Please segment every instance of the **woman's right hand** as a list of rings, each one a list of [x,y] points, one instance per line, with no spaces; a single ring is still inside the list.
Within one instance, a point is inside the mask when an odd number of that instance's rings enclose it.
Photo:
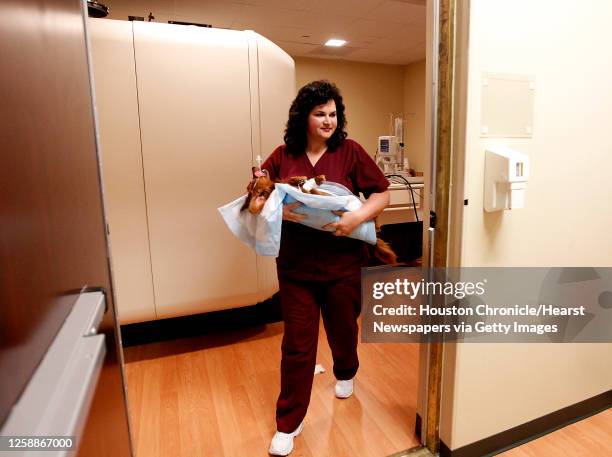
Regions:
[[[302,206],[302,202],[296,202],[292,203],[283,205],[283,220],[294,222],[299,222],[303,220],[307,217],[306,215],[293,212],[294,209],[300,206]]]

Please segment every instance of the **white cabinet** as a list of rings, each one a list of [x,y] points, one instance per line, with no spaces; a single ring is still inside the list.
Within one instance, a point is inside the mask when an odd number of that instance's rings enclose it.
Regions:
[[[418,216],[419,221],[423,220],[422,206],[424,187],[423,177],[409,177],[408,180],[413,190],[404,184],[392,183],[389,188],[390,194],[390,202],[388,206],[378,217],[378,221],[379,225],[411,222],[415,222]]]
[[[251,175],[250,169],[257,155],[267,156],[281,141],[288,109],[295,90],[294,61],[275,45],[255,33],[154,23],[94,20],[90,23],[97,109],[100,117],[101,149],[115,284],[120,321],[126,323],[210,311],[252,304],[271,296],[277,288],[274,258],[260,258],[234,238],[215,209],[243,194]]]

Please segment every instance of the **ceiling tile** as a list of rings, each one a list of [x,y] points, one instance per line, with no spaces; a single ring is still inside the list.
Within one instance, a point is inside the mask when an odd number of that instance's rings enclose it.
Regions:
[[[409,37],[412,39],[417,39],[420,41],[426,41],[426,25],[418,23],[404,24],[400,24],[398,23],[386,29],[386,38],[399,39]]]
[[[387,56],[388,53],[384,52],[378,52],[369,48],[361,49],[354,52],[351,56],[351,58],[362,59],[370,59],[373,61],[379,60]]]
[[[269,38],[278,39],[278,40],[304,43],[316,45],[322,44],[321,39],[322,34],[312,34],[308,29],[286,26],[287,27],[261,28],[262,34],[266,33],[270,35]],[[259,30],[255,30],[259,32]]]
[[[336,35],[346,33],[357,19],[353,17],[347,16],[339,17],[335,18],[331,16],[322,16],[311,11],[306,11],[301,14],[293,25],[301,26],[309,29],[313,32],[318,31]]]
[[[237,11],[234,20],[247,25],[254,27],[258,25],[285,26],[299,26],[302,17],[306,12],[282,8],[272,8],[254,5],[236,5]]]
[[[330,18],[347,17],[367,17],[369,13],[379,5],[385,2],[382,0],[332,0],[311,0],[306,2],[305,2],[308,6],[308,10],[316,14],[321,18],[326,17]]]
[[[403,1],[393,0],[386,0],[368,13],[368,18],[380,21],[395,23],[412,23],[416,22],[425,23],[426,19],[426,9],[424,5],[417,5]]]
[[[129,15],[136,15],[144,17],[142,12],[140,11],[136,13],[132,12],[130,9],[120,8],[113,8],[109,10],[109,13],[108,18],[111,19],[123,20],[127,20]]]
[[[358,18],[351,26],[349,32],[358,35],[367,37],[382,38],[388,36],[387,27],[385,27],[383,23],[370,19]]]
[[[297,43],[284,41],[275,41],[276,44],[283,49],[288,53],[293,56],[301,56],[308,55],[310,52],[318,47],[317,45],[310,45],[301,43]]]
[[[109,6],[109,18],[118,18],[126,20],[128,15],[146,17],[152,9],[149,1],[145,0],[127,1],[129,0],[113,0],[115,1],[101,2]]]
[[[424,57],[426,34],[424,0],[253,0],[106,0],[111,8],[110,18],[127,19],[128,14],[146,17],[151,10],[159,23],[170,19],[188,22],[209,23],[216,27],[244,30],[253,30],[270,39],[293,55],[311,55],[315,49],[318,56],[328,58],[332,56],[346,60],[395,63],[419,60]],[[342,50],[328,50],[320,47],[330,38],[347,39],[347,47]]]
[[[271,8],[278,8],[298,10],[305,10],[309,9],[309,2],[302,0],[232,0],[231,4],[232,3],[240,5],[247,5],[264,7]]]
[[[409,48],[413,48],[417,47],[425,49],[425,41],[420,41],[416,38],[408,36],[395,39],[378,39],[372,42],[368,47],[372,49],[376,50],[380,52],[400,52]]]
[[[151,0],[147,1],[145,0],[140,1],[144,3],[146,1],[147,6],[154,15],[160,14],[171,15],[175,14],[174,5],[174,0]],[[114,4],[116,0],[113,0]]]
[[[174,12],[182,16],[186,16],[200,12],[213,10],[219,12],[224,10],[229,11],[233,10],[236,7],[230,2],[222,0],[173,0]]]
[[[310,54],[322,56],[336,57],[340,58],[341,57],[346,58],[362,48],[348,47],[350,46],[336,47],[323,46],[319,46],[312,50]]]

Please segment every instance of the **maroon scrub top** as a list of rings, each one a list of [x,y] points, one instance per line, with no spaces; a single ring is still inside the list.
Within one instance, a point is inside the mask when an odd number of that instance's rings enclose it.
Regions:
[[[365,242],[346,237],[336,236],[330,232],[314,229],[301,224],[283,220],[280,249],[277,265],[279,275],[288,279],[309,281],[337,279],[359,273],[361,267],[366,265],[368,252]],[[267,170],[272,180],[281,180],[296,176],[305,176],[309,178],[323,174],[328,181],[342,184],[358,196],[361,191],[367,199],[371,193],[380,193],[387,190],[389,183],[380,169],[364,149],[355,141],[346,138],[338,148],[326,151],[313,167],[305,153],[294,155],[288,154],[285,145],[277,147],[261,167]]]

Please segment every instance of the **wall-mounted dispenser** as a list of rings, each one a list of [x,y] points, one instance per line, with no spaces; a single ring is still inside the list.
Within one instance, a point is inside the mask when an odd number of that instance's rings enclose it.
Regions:
[[[529,156],[506,147],[488,147],[485,153],[484,207],[487,212],[512,209],[524,207],[525,193],[529,176]]]

